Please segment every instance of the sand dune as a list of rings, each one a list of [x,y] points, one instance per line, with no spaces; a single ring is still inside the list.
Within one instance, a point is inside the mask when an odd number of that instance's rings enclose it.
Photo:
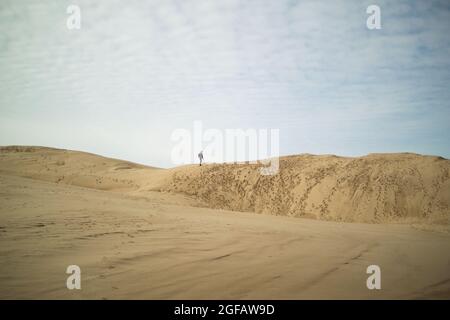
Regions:
[[[414,221],[439,222],[448,223],[450,215],[450,161],[439,157],[410,154],[373,154],[359,158],[348,158],[333,156],[321,156],[303,155],[280,158],[280,173],[271,177],[259,175],[259,165],[211,165],[203,167],[185,167],[179,169],[162,189],[192,195],[202,200],[211,207],[235,210],[314,218],[324,220],[370,222]]]
[[[159,299],[190,298],[247,298],[286,299],[319,298],[357,299],[362,298],[450,298],[450,235],[447,231],[449,215],[449,161],[441,158],[407,154],[375,155],[359,158],[301,155],[281,159],[279,176],[260,177],[254,164],[187,166],[170,169],[159,169],[81,152],[35,147],[3,147],[0,152],[0,298],[76,298],[114,299],[118,298]],[[67,290],[65,268],[75,263],[82,268],[82,290]],[[368,290],[366,268],[373,263],[382,268],[382,290]],[[341,220],[378,223],[346,223]],[[255,211],[240,212],[225,209]],[[313,216],[317,220],[300,218]]]
[[[312,218],[323,220],[378,223],[395,222],[415,222],[449,224],[450,220],[450,161],[441,157],[412,154],[374,154],[357,158],[305,155],[281,157],[279,174],[271,176],[260,175],[258,164],[209,164],[202,166],[193,165],[164,170],[81,152],[44,148],[22,147],[3,147],[1,151],[1,172],[37,179],[98,189],[145,195],[148,191],[159,191],[188,195],[202,206],[222,209]]]

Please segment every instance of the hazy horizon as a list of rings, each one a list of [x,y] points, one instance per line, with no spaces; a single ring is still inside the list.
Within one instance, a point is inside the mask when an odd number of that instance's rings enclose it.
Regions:
[[[201,120],[205,128],[280,129],[280,155],[307,153],[358,156],[374,153],[410,152],[450,158],[450,89],[450,3],[446,1],[264,1],[138,1],[93,3],[89,1],[7,1],[0,2],[0,145],[36,145],[84,151],[159,167],[171,167],[171,133],[178,128],[192,129],[194,121]],[[375,3],[381,7],[381,30],[368,30],[366,7]],[[81,30],[67,30],[67,7],[75,3],[81,7]]]

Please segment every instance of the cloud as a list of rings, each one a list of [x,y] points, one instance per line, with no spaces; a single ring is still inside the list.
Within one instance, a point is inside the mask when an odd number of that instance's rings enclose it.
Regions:
[[[0,69],[0,144],[39,144],[81,149],[161,166],[170,166],[170,133],[178,127],[191,128],[193,120],[201,120],[207,128],[280,128],[281,153],[333,153],[351,155],[388,151],[409,151],[450,156],[448,141],[450,112],[448,83],[450,79],[450,38],[450,8],[447,1],[377,1],[381,9],[382,30],[367,30],[366,25],[368,1],[129,1],[125,4],[117,0],[105,2],[78,1],[82,12],[82,29],[70,32],[65,26],[67,1],[6,1],[0,3]]]

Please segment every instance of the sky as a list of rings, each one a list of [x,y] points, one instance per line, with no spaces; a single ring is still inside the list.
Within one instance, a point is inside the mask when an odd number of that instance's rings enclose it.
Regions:
[[[0,8],[0,145],[38,145],[86,151],[154,166],[171,167],[172,133],[179,128],[193,129],[194,121],[201,121],[203,127],[224,130],[228,128],[255,129],[279,129],[280,154],[284,155],[304,153],[355,156],[381,152],[412,152],[450,157],[450,1],[417,1],[345,0],[341,1],[249,0],[178,0],[148,0],[51,1],[1,0]],[[368,30],[366,7],[377,4],[381,11],[381,30]],[[81,9],[81,29],[69,30],[66,25],[69,15],[66,10],[73,3]]]

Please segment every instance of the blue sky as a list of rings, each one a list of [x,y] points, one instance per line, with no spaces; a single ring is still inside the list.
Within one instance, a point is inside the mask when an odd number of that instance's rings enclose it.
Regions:
[[[49,146],[81,150],[158,166],[170,167],[171,133],[178,128],[192,129],[194,120],[202,120],[204,128],[275,128],[280,130],[280,154],[314,153],[356,156],[376,152],[412,152],[450,157],[450,3],[446,1],[260,1],[188,1],[74,1],[24,1],[2,0],[0,7],[0,145],[20,144]],[[81,7],[82,28],[68,31],[66,7],[75,3]],[[375,3],[381,7],[381,30],[368,30],[366,7]]]

